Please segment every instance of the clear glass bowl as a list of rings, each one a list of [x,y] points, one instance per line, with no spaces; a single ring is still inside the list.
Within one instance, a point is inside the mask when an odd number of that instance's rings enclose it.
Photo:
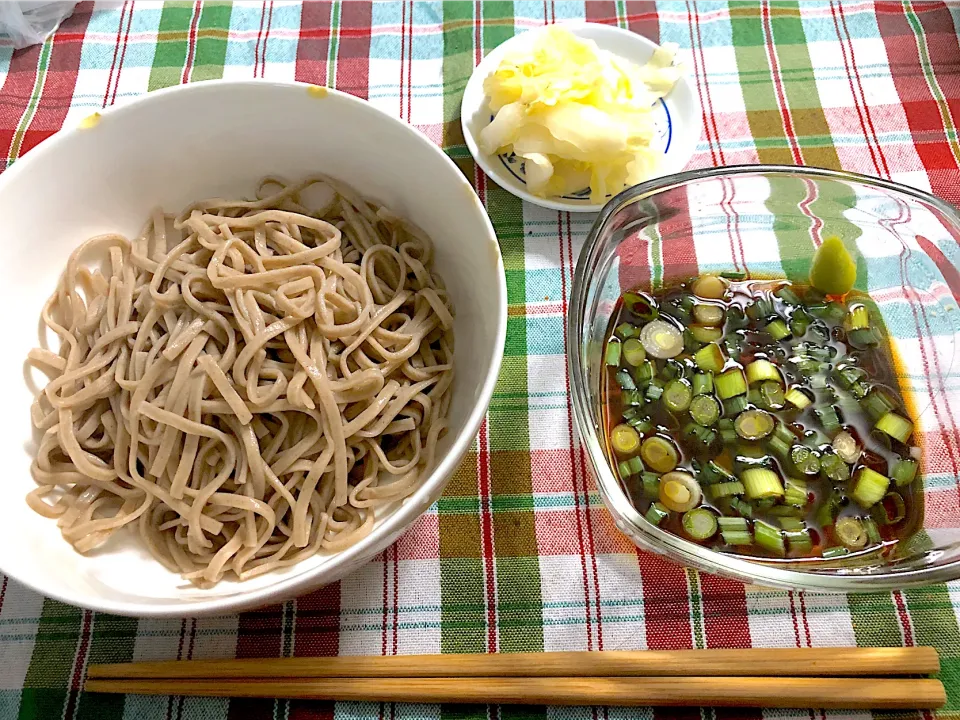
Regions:
[[[960,417],[960,367],[954,362],[960,333],[960,216],[954,208],[927,193],[879,179],[821,169],[784,166],[739,166],[686,172],[651,181],[624,191],[610,201],[599,215],[580,254],[573,285],[567,337],[575,421],[590,458],[600,492],[619,529],[640,546],[689,566],[761,585],[824,591],[880,591],[941,582],[960,578]],[[767,561],[714,551],[654,527],[634,508],[609,466],[602,446],[600,386],[604,335],[621,291],[649,287],[706,271],[744,271],[754,277],[783,277],[804,282],[817,244],[828,233],[855,241],[858,251],[858,288],[867,290],[879,306],[900,358],[899,383],[917,422],[923,452],[922,473],[926,506],[922,530],[898,544],[888,558],[802,562]]]

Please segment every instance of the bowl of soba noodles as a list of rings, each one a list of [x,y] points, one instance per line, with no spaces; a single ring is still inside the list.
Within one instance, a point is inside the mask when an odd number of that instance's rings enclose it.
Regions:
[[[261,82],[213,82],[168,89],[89,116],[34,148],[0,176],[0,273],[7,312],[3,362],[8,381],[3,418],[4,501],[0,515],[0,572],[49,597],[91,609],[133,616],[179,616],[221,613],[264,605],[318,588],[356,569],[410,530],[429,533],[429,510],[474,441],[489,402],[502,358],[506,321],[506,293],[502,260],[493,228],[474,190],[452,161],[425,136],[360,99],[318,86]]]

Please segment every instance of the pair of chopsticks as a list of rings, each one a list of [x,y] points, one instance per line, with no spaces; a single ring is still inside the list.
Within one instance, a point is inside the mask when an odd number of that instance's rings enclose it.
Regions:
[[[941,681],[910,676],[938,673],[941,663],[932,647],[905,648],[820,648],[565,652],[470,655],[428,655],[151,662],[89,666],[85,689],[92,692],[390,702],[653,706],[719,706],[848,709],[934,709],[946,703]]]

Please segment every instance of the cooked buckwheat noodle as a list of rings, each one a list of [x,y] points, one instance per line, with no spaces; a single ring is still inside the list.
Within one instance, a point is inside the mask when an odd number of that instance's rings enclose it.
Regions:
[[[194,584],[206,588],[226,577],[242,580],[296,563],[317,553],[342,551],[369,533],[377,517],[415,491],[433,460],[449,407],[453,356],[452,309],[442,281],[432,270],[433,246],[421,230],[334,180],[319,175],[293,185],[271,177],[261,181],[256,201],[210,200],[191,205],[175,219],[157,211],[136,241],[115,234],[93,237],[75,251],[42,313],[42,323],[60,339],[59,350],[33,349],[28,359],[52,378],[32,406],[32,421],[42,434],[31,471],[38,486],[26,499],[35,511],[57,519],[64,538],[82,553],[98,547],[125,525],[133,527],[156,559]]]

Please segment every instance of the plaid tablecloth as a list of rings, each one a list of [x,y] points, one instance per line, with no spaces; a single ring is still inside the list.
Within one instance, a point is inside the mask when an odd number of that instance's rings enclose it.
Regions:
[[[770,591],[683,569],[634,548],[617,533],[594,488],[572,430],[563,345],[563,320],[574,264],[591,218],[531,208],[486,180],[471,162],[459,128],[459,101],[469,74],[483,54],[516,32],[558,19],[579,18],[620,25],[651,38],[678,43],[697,80],[704,129],[690,167],[758,162],[810,164],[884,176],[960,201],[960,6],[926,3],[587,2],[420,2],[116,3],[81,6],[45,44],[18,52],[0,46],[0,146],[8,164],[59,129],[98,109],[173,84],[220,78],[265,78],[325,84],[359,96],[417,127],[455,159],[475,185],[494,222],[505,259],[509,297],[509,328],[502,374],[477,444],[438,504],[382,556],[341,582],[280,606],[219,618],[142,621],[82,611],[41,597],[6,578],[0,579],[0,718],[274,718],[701,717],[760,717],[760,712],[377,705],[84,695],[78,691],[88,663],[168,658],[638,648],[932,644],[940,649],[950,703],[938,716],[960,718],[960,584],[869,596],[820,595]],[[763,713],[768,716],[815,717],[804,711]]]

